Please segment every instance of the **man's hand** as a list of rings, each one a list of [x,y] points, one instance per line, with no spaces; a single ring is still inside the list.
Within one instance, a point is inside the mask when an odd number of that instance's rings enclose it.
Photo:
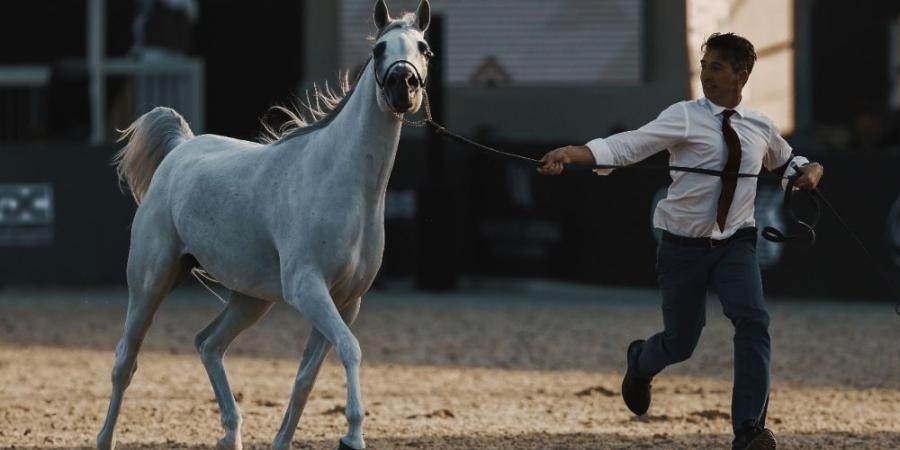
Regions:
[[[541,175],[558,175],[562,173],[564,169],[564,164],[578,164],[589,165],[594,164],[594,158],[589,148],[585,146],[565,146],[567,147],[558,148],[545,154],[541,160],[541,166],[536,169]]]
[[[809,163],[797,169],[797,172],[800,174],[795,183],[795,187],[810,190],[815,189],[820,181],[824,173],[824,167],[818,163]]]

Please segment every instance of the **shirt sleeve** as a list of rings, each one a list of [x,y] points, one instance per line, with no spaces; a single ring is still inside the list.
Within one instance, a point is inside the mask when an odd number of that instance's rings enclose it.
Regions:
[[[636,130],[616,134],[604,139],[600,138],[590,141],[586,145],[593,154],[596,164],[601,165],[631,165],[684,140],[688,134],[687,108],[682,101],[673,105],[662,111],[656,119]],[[599,175],[608,175],[613,169],[598,169],[594,171]]]
[[[796,167],[801,167],[810,161],[805,157],[793,154],[793,149],[781,135],[779,130],[774,124],[771,128],[767,151],[763,163],[768,170],[775,173],[779,173],[783,172],[783,177],[790,177],[797,173]],[[785,188],[787,184],[787,178],[782,179],[782,187]]]

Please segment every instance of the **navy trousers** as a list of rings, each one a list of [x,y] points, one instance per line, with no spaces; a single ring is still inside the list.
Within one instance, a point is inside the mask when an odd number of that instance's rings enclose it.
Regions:
[[[764,427],[770,386],[770,355],[769,316],[764,303],[760,270],[756,252],[756,229],[744,229],[738,236],[717,245],[701,245],[699,240],[685,240],[664,232],[658,249],[657,262],[658,280],[662,295],[662,309],[665,329],[647,339],[640,353],[638,368],[641,375],[652,377],[668,366],[688,359],[695,348],[705,323],[706,294],[709,287],[717,293],[725,314],[734,325],[734,381],[732,397],[732,421],[735,432],[748,421]]]

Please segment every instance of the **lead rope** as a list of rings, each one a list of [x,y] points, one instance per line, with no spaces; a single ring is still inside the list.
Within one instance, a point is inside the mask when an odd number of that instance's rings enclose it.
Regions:
[[[867,260],[874,270],[882,279],[887,287],[895,302],[895,313],[900,316],[900,295],[896,285],[891,280],[887,274],[876,262],[874,257],[859,237],[849,226],[828,200],[816,189],[809,191],[813,197],[821,201],[832,213],[837,220],[845,230],[858,245],[862,250],[865,255]]]

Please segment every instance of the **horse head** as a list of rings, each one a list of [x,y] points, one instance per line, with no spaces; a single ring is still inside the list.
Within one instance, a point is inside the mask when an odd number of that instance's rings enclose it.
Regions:
[[[378,0],[375,6],[374,19],[378,32],[372,51],[372,63],[376,82],[381,94],[377,96],[379,106],[383,111],[397,114],[414,113],[421,107],[425,88],[424,84],[428,74],[428,63],[433,54],[424,38],[424,33],[430,22],[430,5],[428,0],[421,0],[416,12],[397,19],[391,18],[384,0]]]

